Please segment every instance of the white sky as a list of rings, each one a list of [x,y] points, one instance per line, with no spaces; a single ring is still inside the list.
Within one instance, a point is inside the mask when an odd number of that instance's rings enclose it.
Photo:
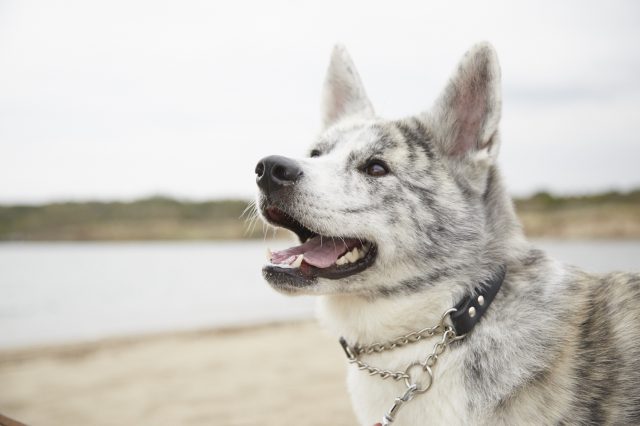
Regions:
[[[56,1],[0,0],[0,203],[79,199],[112,199],[164,194],[187,198],[252,197],[254,193],[254,165],[264,154],[302,155],[318,131],[320,89],[332,44],[342,42],[349,48],[379,115],[395,118],[429,108],[464,51],[476,41],[489,40],[497,49],[502,63],[504,92],[501,163],[510,191],[521,196],[543,188],[565,193],[581,193],[612,188],[625,189],[640,185],[640,4],[635,1],[463,1],[368,2],[324,1],[320,2],[212,1]]]

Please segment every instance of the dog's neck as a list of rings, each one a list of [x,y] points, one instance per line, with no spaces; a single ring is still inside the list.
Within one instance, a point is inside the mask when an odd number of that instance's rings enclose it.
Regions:
[[[408,333],[432,326],[437,324],[442,314],[454,304],[452,292],[444,286],[440,286],[409,297],[387,298],[381,298],[373,299],[366,297],[354,295],[334,295],[321,297],[318,306],[320,321],[336,335],[343,336],[351,343],[368,344],[381,341],[386,341]]]

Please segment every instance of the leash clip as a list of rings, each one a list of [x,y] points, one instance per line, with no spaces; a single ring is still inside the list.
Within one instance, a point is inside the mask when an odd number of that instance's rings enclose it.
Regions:
[[[414,385],[409,386],[407,390],[403,396],[396,398],[393,405],[389,411],[384,415],[383,419],[382,426],[389,426],[395,421],[395,417],[399,409],[407,402],[411,401],[416,394],[418,390],[417,385],[413,384]]]
[[[356,358],[356,354],[354,348],[349,345],[344,337],[340,337],[339,342],[343,349],[347,358],[351,361],[355,360]]]

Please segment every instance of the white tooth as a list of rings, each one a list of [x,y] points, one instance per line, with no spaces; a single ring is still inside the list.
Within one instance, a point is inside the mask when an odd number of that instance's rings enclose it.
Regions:
[[[303,260],[304,256],[303,254],[299,254],[296,259],[291,265],[292,268],[298,268],[300,267]]]
[[[341,256],[343,257],[338,258],[336,262],[337,265],[342,265],[346,263],[347,261],[345,257],[346,256]]]
[[[358,259],[361,259],[365,257],[366,251],[365,252],[364,248],[361,248],[358,252]]]
[[[356,261],[358,257],[357,253],[352,250],[346,254],[345,255],[346,259],[350,262],[354,262]]]
[[[267,249],[267,253],[266,251],[267,259],[270,263],[272,259],[272,252],[268,247]]]

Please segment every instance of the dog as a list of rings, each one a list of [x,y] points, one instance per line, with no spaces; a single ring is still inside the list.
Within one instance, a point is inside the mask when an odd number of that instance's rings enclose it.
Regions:
[[[322,131],[305,158],[265,157],[256,166],[258,193],[256,205],[266,223],[295,232],[301,245],[270,253],[262,275],[275,290],[290,295],[318,295],[320,321],[342,341],[349,364],[347,383],[355,413],[361,425],[387,424],[406,425],[640,425],[640,274],[615,273],[595,276],[553,260],[527,242],[501,179],[498,163],[501,107],[500,68],[494,47],[480,42],[466,53],[440,96],[428,111],[403,119],[387,120],[376,116],[358,74],[345,48],[337,45],[332,54],[323,91]]]

